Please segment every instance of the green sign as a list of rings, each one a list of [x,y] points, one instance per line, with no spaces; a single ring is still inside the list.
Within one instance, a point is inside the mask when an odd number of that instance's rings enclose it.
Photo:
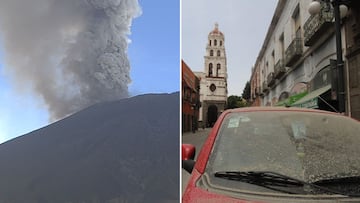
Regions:
[[[297,104],[293,106],[304,108],[312,108],[314,109],[319,108],[318,103],[318,99],[316,96],[315,98],[308,100],[305,102],[298,104]]]
[[[290,106],[294,103],[302,98],[306,95],[307,95],[307,92],[301,92],[303,93],[299,93],[295,95],[293,95],[283,101],[279,102],[276,104],[274,105],[277,106]]]

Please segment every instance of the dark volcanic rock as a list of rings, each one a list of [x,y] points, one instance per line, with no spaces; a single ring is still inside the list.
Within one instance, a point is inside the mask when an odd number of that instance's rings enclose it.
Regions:
[[[179,93],[171,94],[153,94],[143,95],[117,101],[97,104],[53,124],[7,142],[0,145],[0,203],[44,203],[112,202],[179,202]]]

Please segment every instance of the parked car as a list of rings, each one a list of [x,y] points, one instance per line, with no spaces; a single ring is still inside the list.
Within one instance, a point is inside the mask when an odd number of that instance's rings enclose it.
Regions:
[[[182,202],[343,202],[348,201],[360,203],[360,122],[348,117],[335,113],[311,109],[276,107],[250,107],[225,111],[221,114],[204,144],[196,161],[192,160],[195,152],[195,147],[188,144],[182,146],[182,156],[184,169],[191,173],[191,177],[183,194]]]

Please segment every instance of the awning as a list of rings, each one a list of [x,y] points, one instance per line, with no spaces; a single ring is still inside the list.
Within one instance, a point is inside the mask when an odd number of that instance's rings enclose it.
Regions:
[[[274,105],[276,106],[290,106],[294,103],[299,100],[307,94],[307,92],[303,92],[298,94],[293,95],[286,99],[277,103],[277,104]]]
[[[292,104],[292,106],[296,107],[307,108],[319,108],[318,103],[319,105],[318,98],[318,97],[327,91],[331,89],[331,85],[327,85],[327,86],[320,88],[311,92],[299,100]]]

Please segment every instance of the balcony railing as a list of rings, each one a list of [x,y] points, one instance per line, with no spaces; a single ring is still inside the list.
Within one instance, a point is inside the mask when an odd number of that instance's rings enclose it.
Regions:
[[[304,29],[304,45],[306,46],[310,46],[314,44],[328,29],[328,28],[332,26],[333,16],[333,8],[328,6],[327,6],[325,2],[321,2],[321,9],[319,14],[314,15],[310,16],[308,20],[305,23],[303,27]]]
[[[274,71],[274,75],[275,79],[279,79],[280,78],[286,73],[286,69],[284,64],[284,60],[282,59],[281,59],[275,64]]]
[[[303,50],[302,47],[302,40],[300,37],[296,37],[290,44],[288,48],[286,49],[285,54],[285,65],[289,67],[291,67],[302,55]]]
[[[268,85],[270,87],[274,85],[275,83],[275,81],[274,72],[270,72],[267,77]]]

